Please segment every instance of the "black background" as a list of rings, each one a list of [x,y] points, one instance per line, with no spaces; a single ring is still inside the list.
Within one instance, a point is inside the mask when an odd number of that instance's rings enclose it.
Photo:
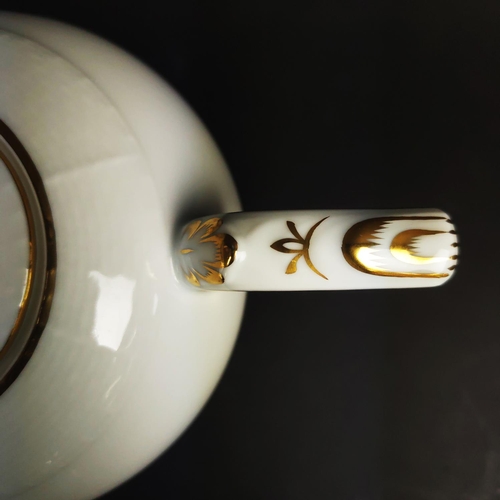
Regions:
[[[136,477],[102,498],[106,500],[132,499],[211,500],[489,500],[500,498],[500,340],[499,301],[500,25],[500,4],[495,1],[320,1],[139,1],[31,2],[18,0],[1,4],[3,8],[47,16],[80,26],[111,40],[146,62],[177,88],[208,126],[229,164],[246,210],[285,209],[438,207],[450,212],[459,230],[461,257],[455,278],[444,287],[422,290],[250,294],[239,340],[222,381],[199,417],[173,447]]]

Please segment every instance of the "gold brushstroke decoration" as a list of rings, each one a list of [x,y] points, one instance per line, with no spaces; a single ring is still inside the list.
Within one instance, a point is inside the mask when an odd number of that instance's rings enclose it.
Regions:
[[[304,239],[298,231],[294,222],[290,221],[286,222],[288,228],[295,238],[287,238],[281,239],[273,243],[270,248],[282,253],[295,253],[297,254],[289,263],[285,272],[287,274],[294,274],[297,270],[297,261],[303,256],[310,269],[318,275],[328,281],[328,278],[320,272],[318,270],[311,261],[309,253],[310,244],[312,236],[317,227],[329,217],[325,217],[312,226]],[[289,243],[293,243],[302,245],[302,249],[292,249],[284,246]]]
[[[437,231],[418,229],[410,229],[402,232],[396,235],[392,241],[390,247],[390,252],[394,257],[402,262],[414,265],[422,265],[436,263],[448,259],[448,257],[426,257],[420,256],[415,253],[417,239],[423,236],[430,236],[445,233],[445,231]]]
[[[398,217],[385,217],[368,219],[360,222],[351,227],[344,236],[342,246],[342,252],[347,262],[354,268],[362,272],[379,276],[392,277],[443,278],[449,276],[449,273],[419,272],[398,272],[386,270],[375,266],[368,261],[367,254],[372,249],[380,245],[376,240],[382,239],[378,234],[386,225],[393,221],[410,220],[414,221],[445,220],[445,217],[431,216],[402,216]],[[391,254],[399,261],[413,265],[419,265],[430,264],[450,259],[456,260],[457,256],[445,257],[428,257],[420,256],[415,253],[415,245],[416,239],[425,236],[430,236],[442,233],[456,234],[454,230],[446,231],[436,231],[420,229],[412,229],[401,232],[394,237],[389,248]]]
[[[217,233],[223,222],[220,218],[214,217],[204,221],[198,220],[189,224],[184,231],[188,241],[194,244],[194,248],[184,248],[180,250],[181,255],[186,255],[190,254],[189,262],[187,262],[184,270],[184,274],[189,283],[195,286],[201,287],[200,280],[204,281],[212,285],[220,285],[224,283],[224,278],[220,270],[229,267],[235,260],[238,246],[237,242],[231,235],[222,233]],[[214,255],[212,260],[200,260],[202,270],[196,269],[192,262],[196,260],[193,254],[196,254],[196,245],[212,244],[214,247]]]

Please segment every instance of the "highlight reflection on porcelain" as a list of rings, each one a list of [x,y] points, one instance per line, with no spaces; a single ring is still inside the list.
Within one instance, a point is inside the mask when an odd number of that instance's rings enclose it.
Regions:
[[[93,334],[98,345],[107,347],[116,352],[121,344],[130,321],[132,315],[133,303],[133,294],[136,282],[123,276],[107,277],[97,271],[91,271],[89,276],[94,279],[98,286],[99,290],[98,296],[95,307],[95,313],[93,329]],[[114,311],[114,315],[109,313]]]

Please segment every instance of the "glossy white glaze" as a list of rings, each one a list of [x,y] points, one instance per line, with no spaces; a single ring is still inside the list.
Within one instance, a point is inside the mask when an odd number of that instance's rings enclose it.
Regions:
[[[457,236],[447,214],[439,210],[314,210],[302,211],[248,212],[210,216],[200,221],[219,221],[220,226],[214,231],[205,224],[193,221],[198,231],[192,235],[192,231],[182,231],[177,256],[180,264],[179,275],[181,279],[193,272],[196,277],[195,285],[205,289],[224,290],[325,290],[428,287],[442,285],[452,277],[457,261]],[[220,273],[225,282],[211,283],[206,278],[210,262],[215,260],[214,243],[209,237],[228,234],[238,243],[235,259],[227,268],[218,269],[218,262],[214,263],[212,272]],[[350,260],[347,245],[354,245],[359,262]],[[356,224],[360,229],[355,233],[360,240],[355,242],[349,232]]]
[[[171,240],[179,224],[197,215],[240,209],[235,189],[222,159],[208,134],[174,91],[148,69],[117,48],[97,38],[57,23],[3,13],[0,18],[0,118],[12,129],[32,157],[44,181],[54,217],[58,258],[56,287],[50,318],[34,355],[13,385],[0,398],[0,498],[65,500],[96,497],[144,467],[178,437],[208,399],[230,355],[242,316],[245,294],[193,293],[176,281],[172,271]]]
[[[20,193],[8,168],[0,157],[0,274],[1,278],[0,295],[0,352],[7,341],[16,321],[26,286],[27,273],[29,264],[29,240],[28,227],[25,209]]]
[[[226,214],[240,209],[236,191],[222,159],[205,129],[173,90],[148,69],[117,48],[93,36],[58,23],[10,14],[0,14],[0,118],[11,128],[31,156],[43,180],[53,213],[57,244],[57,280],[50,318],[35,353],[16,381],[0,398],[0,500],[83,499],[98,496],[143,468],[176,439],[196,415],[215,387],[230,354],[243,313],[245,293],[196,292],[177,279],[174,269],[180,264],[178,235],[183,224],[194,218],[224,212],[222,228],[239,242],[236,261],[224,270],[225,289],[290,289],[374,288],[428,286],[446,281],[452,273],[440,280],[378,276],[355,269],[342,255],[343,239],[352,226],[369,217],[402,216],[408,212],[325,211],[254,214]],[[456,238],[444,213],[436,212],[443,220],[421,226],[389,224],[376,236],[385,244],[378,249],[388,261],[395,235],[410,229],[445,231],[418,242],[417,256],[433,254],[427,272],[449,271]],[[291,236],[301,239],[316,225],[309,243],[309,256],[318,273],[301,258],[294,273],[285,273],[294,255],[281,250],[302,248],[303,243],[285,241]],[[414,272],[415,266],[400,253],[395,271]]]

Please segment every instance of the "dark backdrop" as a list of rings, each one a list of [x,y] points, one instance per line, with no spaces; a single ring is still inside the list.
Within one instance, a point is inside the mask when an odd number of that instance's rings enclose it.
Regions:
[[[444,287],[426,290],[250,294],[244,323],[231,361],[218,388],[196,421],[174,446],[139,475],[107,495],[102,500],[134,498],[184,500],[491,500],[500,498],[500,396],[499,265],[500,59],[500,4],[496,1],[321,1],[295,2],[282,0],[224,1],[115,1],[31,2],[20,0],[1,3],[4,8],[48,16],[83,27],[119,44],[154,68],[178,89],[211,130],[230,166],[246,210],[282,209],[439,207],[451,213],[461,235],[461,258],[455,278]]]

